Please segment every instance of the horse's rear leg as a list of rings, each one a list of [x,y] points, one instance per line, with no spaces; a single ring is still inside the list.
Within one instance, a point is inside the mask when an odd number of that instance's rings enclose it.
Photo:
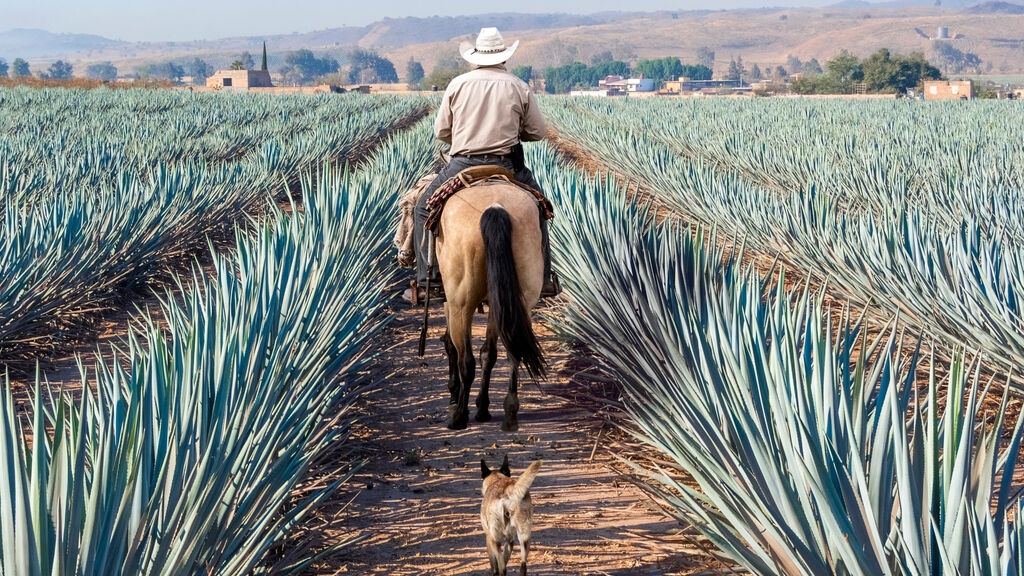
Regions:
[[[450,394],[449,411],[452,411],[457,404],[460,396],[460,381],[458,369],[458,352],[450,336],[450,332],[446,330],[442,338],[446,354],[449,361],[449,376],[448,387]]]
[[[508,391],[504,403],[504,418],[502,430],[506,432],[514,432],[518,430],[518,413],[520,405],[518,395],[518,378],[519,362],[513,359],[511,368],[511,372]]]
[[[489,385],[493,368],[496,362],[497,348],[496,344],[497,338],[497,332],[490,320],[487,326],[485,340],[480,352],[480,360],[482,367],[481,381],[480,388],[476,402],[477,412],[475,419],[479,422],[485,422],[490,421],[491,417],[489,410]]]
[[[447,427],[451,429],[465,429],[468,424],[468,401],[472,382],[475,377],[475,360],[471,345],[471,326],[473,311],[473,307],[457,309],[453,307],[449,316],[449,338],[456,354],[449,354],[450,359],[456,357],[455,367],[458,373],[457,394],[457,403],[449,409],[451,417]]]

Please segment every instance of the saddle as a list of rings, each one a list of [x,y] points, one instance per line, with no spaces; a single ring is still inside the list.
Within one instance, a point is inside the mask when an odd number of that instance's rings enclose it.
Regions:
[[[553,215],[553,205],[544,197],[542,193],[516,180],[513,172],[496,165],[481,165],[464,169],[436,189],[427,202],[429,213],[424,223],[424,228],[436,233],[443,209],[448,199],[461,190],[489,181],[504,181],[516,186],[532,194],[543,211],[545,219],[551,219]]]

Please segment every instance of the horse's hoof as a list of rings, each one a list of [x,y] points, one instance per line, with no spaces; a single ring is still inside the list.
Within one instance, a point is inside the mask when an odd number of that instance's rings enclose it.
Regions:
[[[514,432],[518,431],[518,422],[514,421],[510,422],[506,420],[503,423],[501,430],[505,432]]]
[[[447,425],[448,429],[456,430],[460,430],[468,428],[468,415],[462,415],[460,416],[453,416],[449,421]]]
[[[490,412],[486,410],[481,410],[476,413],[475,420],[478,422],[489,422],[492,418]]]

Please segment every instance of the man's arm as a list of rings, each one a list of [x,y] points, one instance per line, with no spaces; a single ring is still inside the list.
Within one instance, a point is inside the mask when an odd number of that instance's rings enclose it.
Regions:
[[[541,140],[545,137],[547,130],[546,122],[534,97],[533,91],[527,88],[527,98],[520,133],[520,140],[528,142]]]
[[[452,122],[451,99],[451,90],[446,90],[443,97],[436,116],[434,129],[436,137],[441,141],[450,145],[452,142]]]

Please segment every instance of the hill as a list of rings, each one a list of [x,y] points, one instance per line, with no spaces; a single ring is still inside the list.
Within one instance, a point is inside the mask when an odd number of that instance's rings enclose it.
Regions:
[[[999,1],[991,1],[973,5],[965,11],[970,14],[1010,14],[1017,15],[1024,14],[1024,5],[1017,4]]]
[[[884,46],[898,53],[931,52],[934,42],[928,38],[940,27],[948,28],[954,47],[980,56],[984,69],[1005,74],[1024,72],[1024,14],[1017,13],[1017,4],[994,0],[962,10],[932,6],[889,7],[847,0],[842,7],[631,13],[608,13],[586,16],[562,14],[496,14],[477,16],[385,19],[363,27],[341,27],[303,33],[184,42],[120,42],[97,37],[71,35],[82,40],[57,43],[69,50],[61,54],[50,48],[32,62],[34,70],[59,56],[72,62],[80,72],[90,62],[113,61],[123,73],[150,62],[173,59],[182,64],[198,55],[217,67],[224,67],[245,50],[256,53],[266,39],[273,71],[288,51],[306,47],[342,60],[353,46],[372,49],[391,59],[402,77],[407,60],[416,59],[429,71],[441,60],[454,58],[461,40],[471,40],[482,25],[497,25],[509,38],[523,41],[515,63],[543,67],[609,56],[623,60],[674,55],[692,63],[699,48],[707,46],[717,54],[715,69],[722,72],[734,56],[763,67],[784,64],[789,55],[823,62],[845,48],[863,57]],[[29,53],[10,49],[10,41],[0,54],[9,60]],[[50,35],[55,39],[70,35]]]
[[[112,48],[125,43],[95,35],[85,34],[56,34],[36,29],[13,29],[0,33],[0,56],[10,55],[11,57],[32,58],[49,57],[94,50]]]
[[[54,34],[40,30],[16,29],[0,33],[0,56],[9,58],[46,59],[66,58],[75,61],[114,61],[181,56],[187,54],[213,54],[257,49],[264,40],[278,50],[292,50],[302,48],[327,48],[355,46],[376,49],[442,41],[485,26],[496,26],[505,31],[528,30],[545,30],[604,24],[637,16],[634,14],[617,12],[591,15],[553,14],[523,14],[501,13],[483,15],[421,18],[389,18],[361,27],[350,26],[330,28],[304,33],[281,34],[262,37],[234,37],[184,42],[124,42],[92,35],[74,34]]]
[[[898,53],[922,52],[929,55],[934,43],[927,36],[944,26],[955,39],[948,41],[962,51],[975,53],[995,71],[1006,73],[1024,71],[1024,41],[1019,33],[1024,27],[1024,16],[1009,14],[978,14],[929,6],[907,8],[841,8],[740,10],[649,14],[612,23],[551,31],[531,30],[508,36],[523,40],[515,63],[533,65],[536,69],[577,60],[585,62],[604,52],[611,52],[615,58],[628,60],[671,55],[693,63],[699,48],[707,46],[716,52],[716,71],[724,72],[731,58],[742,57],[748,68],[755,62],[761,67],[785,64],[788,54],[806,60],[816,57],[822,64],[844,48],[863,57],[885,46]],[[397,63],[416,57],[429,71],[440,55],[454,55],[459,41],[468,36],[443,42],[383,49],[383,53]],[[915,29],[926,31],[924,38]]]

